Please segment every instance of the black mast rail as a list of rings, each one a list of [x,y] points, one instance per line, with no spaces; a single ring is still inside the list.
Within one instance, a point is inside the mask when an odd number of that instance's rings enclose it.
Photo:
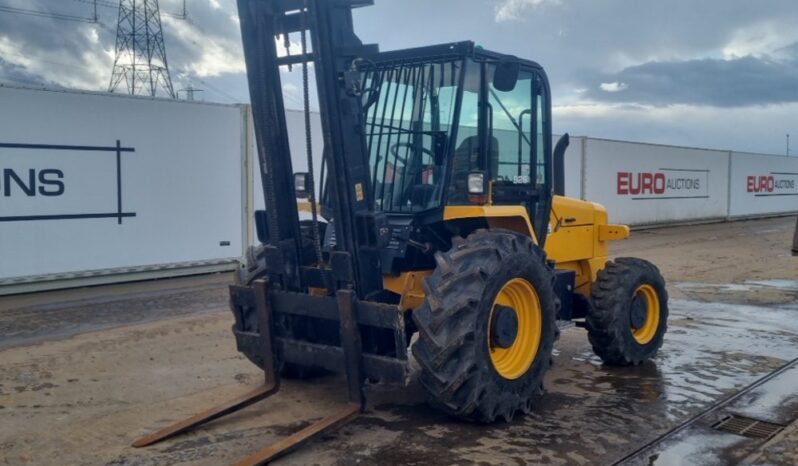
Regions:
[[[300,260],[301,239],[279,66],[313,62],[323,131],[325,165],[329,171],[335,243],[330,262],[333,276],[342,287],[352,287],[361,299],[382,288],[379,257],[379,247],[386,232],[383,213],[375,213],[361,108],[360,75],[356,65],[357,58],[376,53],[377,46],[364,46],[353,30],[352,8],[372,5],[374,0],[238,0],[245,57],[246,61],[268,225],[269,239],[266,249],[266,266],[273,282],[288,290],[300,291],[309,284],[303,283]],[[313,50],[304,55],[279,56],[277,47],[284,42],[282,34],[302,32],[309,32]]]

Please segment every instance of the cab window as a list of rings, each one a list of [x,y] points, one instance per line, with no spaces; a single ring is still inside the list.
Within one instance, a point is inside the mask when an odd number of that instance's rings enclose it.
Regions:
[[[488,129],[491,135],[487,139],[491,178],[495,183],[508,184],[529,184],[534,182],[532,163],[535,146],[535,103],[535,76],[531,73],[522,71],[514,89],[508,92],[499,91],[492,86],[492,79],[489,80],[487,101],[488,105]]]

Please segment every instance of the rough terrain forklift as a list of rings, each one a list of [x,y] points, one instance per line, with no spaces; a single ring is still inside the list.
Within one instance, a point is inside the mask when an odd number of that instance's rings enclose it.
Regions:
[[[137,447],[153,443],[268,397],[279,389],[280,376],[307,378],[327,370],[346,373],[350,403],[335,414],[250,457],[240,464],[262,464],[356,416],[365,406],[365,383],[408,384],[411,357],[419,363],[418,377],[434,406],[456,417],[477,422],[510,421],[516,413],[529,413],[542,393],[543,378],[552,363],[552,349],[561,327],[570,322],[585,328],[595,353],[608,365],[635,365],[654,356],[663,342],[668,312],[665,283],[656,266],[637,258],[608,259],[608,242],[628,237],[628,226],[609,224],[606,210],[598,204],[564,197],[564,155],[569,142],[567,134],[552,148],[550,87],[544,70],[535,62],[493,52],[463,42],[386,52],[362,43],[354,33],[351,9],[372,4],[374,0],[237,0],[266,207],[255,215],[260,245],[251,249],[230,292],[237,349],[265,371],[265,386],[135,442]],[[302,66],[308,122],[309,64],[314,73],[324,139],[322,174],[317,187],[310,153],[308,173],[293,173],[289,148],[280,67]],[[303,53],[291,55],[282,50],[292,39],[300,41]],[[307,206],[313,220],[299,221],[299,201]]]

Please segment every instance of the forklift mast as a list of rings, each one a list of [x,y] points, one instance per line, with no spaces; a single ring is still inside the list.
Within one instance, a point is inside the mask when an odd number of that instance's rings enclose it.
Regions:
[[[269,237],[265,249],[266,267],[271,283],[289,291],[301,291],[307,287],[326,288],[325,284],[335,283],[334,288],[351,288],[361,299],[382,288],[379,248],[388,232],[383,214],[375,211],[369,169],[369,160],[363,128],[361,77],[356,66],[358,57],[378,52],[376,45],[364,46],[353,29],[352,9],[373,4],[373,0],[237,0],[262,182]],[[324,162],[327,170],[336,250],[330,252],[330,270],[319,264],[310,268],[301,263],[302,243],[279,67],[312,62],[315,76],[324,141]],[[280,56],[277,45],[287,42],[290,34],[308,34],[312,45],[305,54]]]

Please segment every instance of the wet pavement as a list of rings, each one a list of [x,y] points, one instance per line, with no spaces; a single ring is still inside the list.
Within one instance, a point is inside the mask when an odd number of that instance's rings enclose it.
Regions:
[[[798,373],[791,369],[770,377],[798,356],[798,264],[788,251],[796,219],[785,218],[647,230],[616,246],[615,254],[643,257],[657,264],[668,280],[671,303],[670,328],[659,356],[638,368],[605,368],[593,354],[583,329],[566,328],[556,347],[555,364],[546,378],[547,393],[533,414],[504,425],[482,426],[452,420],[425,405],[423,389],[414,381],[402,390],[368,387],[369,410],[358,419],[277,462],[291,465],[612,464],[629,457],[630,464],[741,464],[798,465]],[[344,379],[336,375],[309,381],[284,380],[283,390],[274,397],[190,433],[143,450],[128,446],[138,437],[258,386],[264,376],[236,350],[227,303],[228,276],[168,280],[0,298],[0,465],[78,465],[143,466],[231,464],[333,412],[346,399]],[[780,433],[766,441],[717,431],[711,426],[729,413],[784,425]]]
[[[547,394],[533,414],[504,425],[482,426],[456,421],[439,414],[423,403],[423,393],[415,383],[401,392],[374,388],[369,391],[370,410],[355,422],[281,460],[278,464],[376,465],[381,464],[613,464],[798,357],[798,303],[773,307],[702,303],[679,300],[671,302],[670,328],[663,348],[655,360],[635,368],[611,368],[603,366],[592,353],[582,329],[567,328],[558,344],[554,367],[546,377]],[[329,376],[313,383],[314,397],[303,396],[301,383],[291,382],[286,386],[290,400],[306,407],[290,422],[274,422],[275,403],[281,406],[283,394],[248,409],[246,415],[213,424],[181,438],[144,450],[128,450],[108,464],[147,465],[182,463],[215,464],[220,454],[232,460],[278,439],[320,417],[343,395],[343,380]],[[700,443],[692,442],[663,454],[658,464],[724,464],[725,447],[736,447],[748,439],[727,434],[703,437]],[[779,384],[760,396],[783,400],[795,395],[798,379],[795,371],[785,373]],[[183,414],[161,412],[158,422],[148,427],[159,427]],[[787,423],[797,414],[792,410],[779,421]]]
[[[369,410],[355,421],[277,462],[290,465],[475,464],[613,464],[626,459],[633,465],[753,464],[796,465],[798,456],[798,369],[770,376],[798,356],[798,271],[785,262],[774,272],[727,283],[711,283],[710,276],[663,268],[666,275],[691,277],[669,283],[671,316],[664,346],[655,359],[635,368],[606,368],[592,352],[584,330],[575,327],[565,328],[555,350],[555,365],[546,377],[546,394],[533,414],[508,423],[485,426],[461,422],[440,414],[425,403],[423,389],[414,381],[403,389],[368,387]],[[282,391],[274,397],[190,433],[146,449],[133,449],[129,443],[142,435],[256,387],[264,376],[238,353],[231,335],[225,276],[213,278],[60,292],[47,299],[25,297],[0,303],[0,465],[90,465],[143,466],[231,464],[333,412],[345,399],[345,382],[339,375],[304,382],[285,380]],[[717,431],[711,426],[731,413],[785,426],[772,440],[754,439]],[[678,246],[665,244],[662,253],[672,255]],[[779,253],[764,258],[783,262]]]
[[[781,369],[769,375],[715,407],[685,422],[678,428],[627,458],[623,463],[629,465],[663,465],[686,464],[718,465],[746,463],[755,464],[759,461],[758,457],[771,451],[780,443],[795,435],[784,431],[795,425],[798,417],[798,358]],[[795,464],[798,459],[797,445],[793,444],[791,450],[780,451],[780,461],[769,461],[770,464]],[[724,423],[734,428],[721,429]],[[735,424],[728,424],[732,418]]]

